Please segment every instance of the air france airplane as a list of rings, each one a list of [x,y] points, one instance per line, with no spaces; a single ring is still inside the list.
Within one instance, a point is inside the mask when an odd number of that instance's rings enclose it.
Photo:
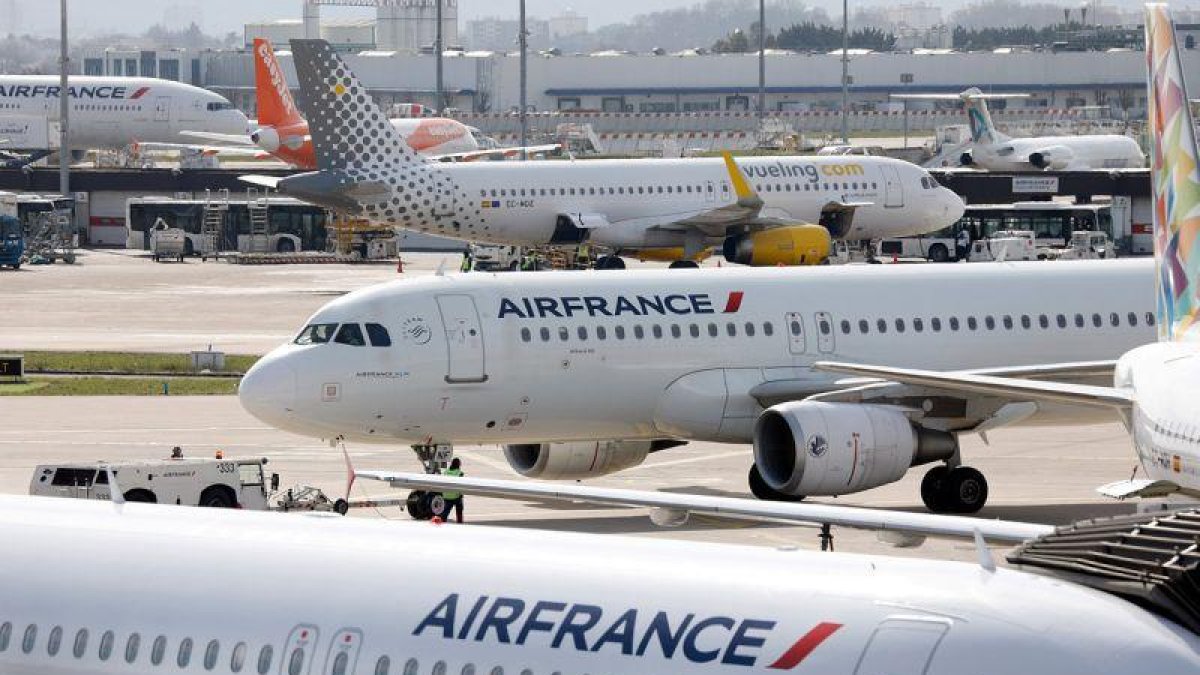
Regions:
[[[808,268],[603,271],[444,275],[392,282],[349,293],[317,311],[292,341],[262,358],[241,380],[240,399],[249,413],[278,428],[319,438],[406,444],[499,443],[513,469],[527,477],[577,479],[617,472],[685,440],[754,444],[755,462],[748,479],[756,496],[775,499],[853,493],[900,480],[915,465],[938,462],[921,494],[935,511],[975,511],[985,504],[988,489],[983,474],[962,464],[956,435],[1020,423],[1087,423],[1106,418],[1107,411],[846,378],[812,370],[814,362],[831,360],[1050,379],[1059,372],[1037,364],[1113,359],[1154,336],[1153,260],[1132,260],[930,266],[872,265]],[[1111,377],[1113,362],[1070,367],[1071,381],[1092,383]]]
[[[1117,409],[1129,431],[1146,478],[1125,480],[1100,487],[1101,493],[1115,497],[1158,497],[1174,495],[1193,500],[1200,497],[1200,348],[1200,217],[1200,178],[1195,171],[1200,158],[1174,31],[1167,4],[1147,5],[1146,38],[1149,73],[1149,126],[1153,147],[1154,224],[1158,341],[1126,352],[1118,361],[1112,387],[1086,387],[1010,381],[1000,378],[825,363],[829,371],[879,377],[916,386],[933,386],[1008,399],[1055,401]]]
[[[729,260],[756,265],[816,263],[826,257],[830,237],[857,240],[921,234],[951,225],[965,209],[959,196],[936,183],[926,170],[906,162],[882,157],[786,157],[741,159],[735,166],[729,158],[449,164],[428,162],[408,146],[332,48],[321,40],[294,40],[291,45],[300,82],[300,103],[310,124],[319,170],[280,179],[249,176],[247,180],[275,186],[284,194],[401,228],[472,240],[518,245],[575,244],[586,241],[612,249],[670,260],[692,260],[709,247],[723,247]],[[623,266],[615,256],[605,259],[604,266]]]
[[[0,671],[8,675],[49,675],[169,672],[353,675],[446,674],[641,674],[858,673],[1121,675],[1193,675],[1200,670],[1200,639],[1160,602],[1145,608],[1123,598],[1051,576],[997,568],[981,545],[980,564],[565,533],[302,515],[0,495],[0,577]],[[861,519],[887,523],[894,514],[863,512]],[[972,526],[986,532],[1005,524],[984,522]]]
[[[1004,134],[996,129],[989,112],[986,99],[1022,98],[1026,94],[986,94],[973,87],[959,94],[926,94],[892,95],[899,99],[925,99],[962,100],[967,112],[972,143],[971,148],[960,155],[959,161],[962,166],[976,166],[992,171],[1113,169],[1118,168],[1140,168],[1145,166],[1145,156],[1135,139],[1121,134],[1077,135],[1013,138]]]
[[[71,150],[104,149],[122,149],[140,142],[173,143],[187,140],[179,133],[184,130],[199,130],[212,133],[245,134],[250,126],[247,118],[224,97],[201,88],[174,81],[143,77],[71,76],[69,80],[70,112],[69,123]],[[9,139],[6,148],[16,150],[46,150],[44,143],[37,147],[26,147],[35,135],[17,132],[27,128],[30,120],[45,123],[59,121],[59,78],[55,76],[31,75],[0,75],[0,131],[0,137]]]

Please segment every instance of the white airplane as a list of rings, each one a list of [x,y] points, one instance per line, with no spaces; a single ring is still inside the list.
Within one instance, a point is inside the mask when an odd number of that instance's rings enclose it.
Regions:
[[[300,103],[310,124],[319,170],[283,178],[245,177],[300,199],[402,228],[473,240],[515,245],[576,244],[584,241],[625,252],[671,260],[692,260],[711,246],[723,246],[729,259],[754,265],[816,263],[828,252],[830,236],[855,240],[914,235],[947,227],[961,216],[965,207],[957,195],[936,183],[926,170],[903,161],[880,157],[790,157],[731,159],[596,160],[591,161],[447,164],[429,162],[410,149],[333,49],[323,40],[293,40],[292,47],[300,83]],[[605,266],[622,266],[618,257],[608,257]]]
[[[245,134],[250,126],[247,118],[224,97],[204,89],[178,82],[153,78],[102,76],[71,76],[69,80],[70,110],[70,142],[72,150],[103,149],[122,149],[137,143],[172,143],[187,140],[179,133],[184,130],[200,130],[213,133]],[[59,78],[47,75],[0,75],[0,129],[25,128],[26,133],[2,136],[8,140],[7,146],[15,150],[47,150],[46,140],[28,131],[32,124],[39,123],[45,128],[59,121]]]
[[[0,671],[8,675],[64,675],[170,671],[347,675],[519,673],[743,673],[783,671],[872,675],[900,673],[1018,675],[1043,671],[1060,675],[1193,675],[1200,667],[1200,638],[1186,626],[1196,618],[1145,592],[1094,590],[1052,568],[1047,575],[996,567],[981,540],[986,532],[1007,540],[1020,531],[1045,535],[1026,547],[1054,543],[1045,526],[979,521],[938,527],[976,538],[980,564],[508,529],[360,519],[2,495],[0,502],[0,536],[7,544],[0,568],[9,582],[0,586]],[[863,512],[862,526],[892,528],[897,514]],[[1181,584],[1159,583],[1153,589],[1187,591]],[[1082,579],[1102,589],[1102,578]]]
[[[1111,388],[1011,381],[1004,378],[844,364],[822,364],[825,370],[887,379],[896,382],[1005,399],[1051,401],[1116,409],[1129,430],[1146,478],[1121,481],[1100,487],[1101,492],[1115,498],[1177,496],[1200,499],[1200,341],[1200,243],[1200,178],[1196,171],[1200,150],[1197,145],[1173,28],[1167,4],[1147,5],[1146,40],[1149,64],[1149,129],[1154,146],[1152,171],[1155,205],[1153,212],[1155,242],[1158,342],[1131,349],[1118,360]]]
[[[960,155],[959,161],[962,166],[976,166],[993,171],[1110,169],[1119,168],[1140,168],[1145,166],[1145,156],[1134,138],[1118,134],[1053,136],[1013,138],[1001,133],[995,128],[986,103],[987,99],[1024,98],[1029,94],[986,94],[973,87],[959,94],[917,94],[891,95],[897,99],[961,100],[966,108],[971,135],[971,147]]]
[[[757,496],[776,499],[853,493],[894,482],[914,466],[938,461],[921,490],[926,504],[935,511],[975,512],[987,501],[987,481],[977,470],[962,465],[956,435],[1020,423],[1087,423],[1104,418],[1107,411],[844,378],[812,370],[814,362],[834,360],[1050,379],[1065,371],[1075,382],[1102,382],[1112,374],[1112,361],[1046,368],[1037,364],[1111,359],[1154,336],[1152,260],[1128,260],[935,266],[875,265],[804,268],[548,272],[433,276],[372,286],[336,299],[316,312],[293,341],[263,357],[241,380],[240,400],[249,413],[278,428],[319,438],[395,444],[499,443],[513,469],[527,477],[578,479],[616,472],[687,439],[755,445],[749,486]]]

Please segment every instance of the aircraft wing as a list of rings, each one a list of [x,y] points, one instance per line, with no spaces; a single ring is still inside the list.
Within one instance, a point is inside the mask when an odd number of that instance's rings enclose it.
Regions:
[[[270,158],[269,154],[263,152],[255,147],[214,145],[164,142],[146,142],[140,141],[134,144],[139,150],[160,151],[190,151],[227,156],[249,156],[257,159]]]
[[[435,161],[453,161],[468,162],[483,159],[495,158],[508,159],[520,155],[523,151],[529,154],[550,153],[558,151],[563,147],[559,144],[546,144],[529,146],[482,149],[466,152],[429,155],[429,159]]]
[[[238,180],[249,184],[272,189],[276,189],[283,177],[279,176],[272,176],[248,174],[238,176]]]
[[[250,139],[248,135],[240,134],[226,134],[210,132],[182,130],[178,134],[185,136],[196,138],[209,141],[213,141],[228,145],[251,146],[255,146],[255,143]]]
[[[1019,543],[1056,531],[1053,526],[1023,522],[902,512],[880,509],[763,501],[749,499],[583,486],[571,483],[555,484],[542,482],[476,478],[384,471],[355,471],[355,477],[386,482],[393,487],[457,492],[502,498],[580,502],[626,507],[645,507],[683,514],[692,513],[724,518],[770,522],[840,525],[862,529],[897,532],[910,535],[973,538],[978,534],[992,542]]]
[[[818,370],[859,376],[924,387],[951,393],[972,393],[1020,401],[1043,401],[1123,409],[1132,406],[1133,400],[1131,393],[1116,388],[998,376],[967,371],[947,372],[830,362],[818,362],[813,365]],[[1068,371],[1058,366],[1060,375]]]

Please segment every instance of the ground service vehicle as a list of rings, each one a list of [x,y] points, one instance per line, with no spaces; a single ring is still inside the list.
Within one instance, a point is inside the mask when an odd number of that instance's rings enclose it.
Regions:
[[[10,216],[0,216],[0,266],[11,266],[14,270],[20,267],[24,253],[24,237],[20,221]]]

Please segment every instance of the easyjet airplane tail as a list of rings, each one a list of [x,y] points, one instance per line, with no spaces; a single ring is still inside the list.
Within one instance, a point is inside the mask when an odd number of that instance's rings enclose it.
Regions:
[[[255,68],[256,100],[259,125],[277,127],[304,121],[290,92],[285,78],[270,41],[262,38],[255,38],[253,44]]]
[[[1196,324],[1200,309],[1200,212],[1200,180],[1195,132],[1169,8],[1167,4],[1147,4],[1146,51],[1148,63],[1148,112],[1150,129],[1154,201],[1153,217],[1157,277],[1156,284],[1159,340],[1200,340],[1200,327]]]

